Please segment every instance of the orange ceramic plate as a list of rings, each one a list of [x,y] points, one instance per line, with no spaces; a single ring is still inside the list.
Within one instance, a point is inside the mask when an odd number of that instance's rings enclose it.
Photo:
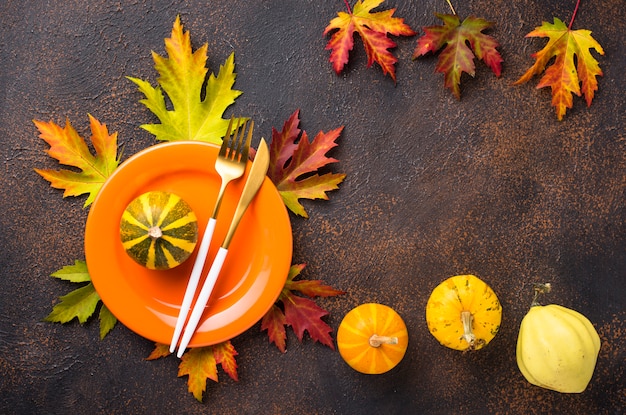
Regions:
[[[104,184],[90,210],[86,226],[85,247],[88,269],[95,288],[106,306],[126,326],[143,337],[164,344],[170,343],[186,286],[195,258],[195,253],[182,265],[167,271],[154,271],[137,264],[124,252],[119,235],[119,222],[125,208],[135,198],[146,191],[161,190],[176,193],[190,204],[197,216],[200,230],[199,240],[212,212],[221,180],[214,168],[218,148],[210,144],[198,142],[173,142],[153,146],[133,156],[123,163]],[[245,213],[229,247],[229,252],[209,302],[195,334],[190,343],[190,347],[206,346],[229,340],[253,326],[270,308],[278,297],[285,283],[291,261],[292,249],[292,233],[288,214],[277,189],[267,177],[256,197]],[[226,233],[245,179],[230,183],[222,203],[212,244],[205,266],[205,276]]]

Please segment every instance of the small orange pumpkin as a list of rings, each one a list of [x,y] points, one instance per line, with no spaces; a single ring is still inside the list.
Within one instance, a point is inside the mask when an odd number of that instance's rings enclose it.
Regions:
[[[405,323],[396,311],[385,305],[373,303],[366,303],[358,306],[346,314],[338,328],[337,337],[337,343],[340,354],[347,364],[359,372],[367,374],[382,374],[394,368],[404,357],[408,344],[408,333]]]
[[[457,350],[478,350],[490,342],[498,332],[501,323],[502,309],[499,301],[494,291],[484,282],[475,276],[471,275],[460,275],[451,277],[444,281],[433,290],[426,306],[426,321],[431,334],[444,346]]]

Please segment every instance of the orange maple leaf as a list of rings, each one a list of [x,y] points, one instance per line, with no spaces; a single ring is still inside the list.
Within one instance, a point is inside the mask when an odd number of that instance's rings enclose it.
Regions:
[[[41,138],[51,146],[46,152],[52,157],[58,160],[60,164],[78,168],[80,171],[67,170],[35,169],[40,175],[50,182],[52,187],[65,190],[63,196],[78,196],[84,194],[89,194],[84,204],[84,208],[91,204],[105,181],[118,166],[120,160],[117,154],[117,132],[109,135],[106,125],[101,123],[89,114],[90,125],[92,134],[91,141],[96,152],[95,157],[90,151],[85,141],[72,126],[68,119],[64,128],[52,122],[33,121],[39,130]]]
[[[261,325],[261,330],[267,330],[270,341],[276,345],[281,352],[286,353],[286,326],[291,326],[301,342],[306,330],[312,339],[334,349],[334,345],[330,333],[333,329],[321,319],[329,313],[316,304],[313,300],[293,294],[296,290],[309,297],[325,297],[341,295],[346,293],[323,284],[318,280],[293,280],[304,269],[305,263],[291,266],[286,283],[277,301],[263,318]],[[283,309],[280,308],[279,303],[283,304]]]
[[[181,377],[185,375],[189,375],[188,382],[188,391],[192,393],[197,400],[201,402],[203,394],[206,389],[206,382],[207,378],[212,380],[218,382],[217,366],[215,357],[212,347],[201,347],[191,349],[183,355],[179,367],[178,376]]]
[[[598,86],[596,76],[602,76],[603,74],[596,59],[591,55],[591,49],[595,49],[598,54],[605,55],[602,47],[591,35],[591,30],[573,30],[558,18],[554,18],[554,23],[543,22],[541,26],[527,34],[526,37],[548,37],[549,41],[542,50],[532,55],[536,60],[532,67],[513,84],[520,84],[529,81],[533,76],[541,73],[552,58],[555,58],[554,63],[548,68],[538,84],[537,88],[550,86],[552,91],[552,104],[556,109],[558,120],[562,120],[568,108],[573,108],[573,94],[579,96],[584,95],[588,106],[590,106]]]
[[[339,136],[343,127],[325,133],[320,131],[310,143],[306,132],[299,129],[299,113],[297,109],[285,123],[281,132],[272,128],[272,140],[270,144],[270,164],[268,172],[268,176],[276,186],[287,208],[296,214],[305,217],[309,217],[299,201],[300,198],[315,199],[328,199],[326,192],[337,189],[339,184],[344,180],[346,174],[328,173],[320,175],[315,173],[318,169],[331,163],[338,162],[333,158],[326,157],[326,153],[337,145],[335,141]]]
[[[461,22],[458,15],[436,14],[437,17],[443,21],[445,25],[423,27],[425,34],[419,38],[413,57],[415,59],[430,52],[434,53],[443,48],[439,56],[436,67],[436,71],[444,74],[444,85],[451,90],[458,100],[461,96],[460,89],[461,76],[464,71],[473,77],[475,73],[474,54],[488,65],[498,78],[501,73],[501,64],[503,60],[497,49],[499,45],[494,38],[481,32],[494,24],[482,18],[477,18],[472,16],[468,17]]]
[[[237,363],[235,359],[237,352],[229,340],[212,346],[191,348],[184,354],[178,366],[178,377],[188,375],[187,388],[198,401],[202,402],[202,396],[206,390],[206,380],[210,379],[216,382],[218,381],[217,372],[217,365],[222,365],[222,369],[235,381],[239,380],[237,373]],[[156,360],[170,355],[169,345],[160,343],[155,343],[154,351],[145,360]]]
[[[201,402],[204,393],[206,389],[206,380],[210,379],[218,383],[218,378],[217,365],[220,364],[225,372],[234,380],[238,380],[236,359],[237,353],[229,340],[216,345],[196,348],[192,348],[183,355],[179,366],[178,377],[188,375],[188,391],[192,393],[197,400]],[[145,360],[154,360],[170,355],[169,346],[161,343],[156,343],[153,351]]]
[[[157,343],[155,343],[155,348],[151,353],[146,359],[147,360],[155,360],[170,355],[171,353],[169,350],[169,345],[165,344]]]
[[[406,24],[402,18],[392,17],[396,9],[375,12],[371,11],[385,0],[358,0],[352,11],[347,3],[348,12],[338,12],[338,16],[332,19],[324,31],[324,35],[335,30],[325,49],[331,50],[330,60],[336,73],[340,74],[349,59],[349,54],[354,45],[354,32],[358,33],[363,42],[368,59],[367,67],[370,67],[375,61],[382,67],[384,75],[388,73],[394,81],[396,81],[395,66],[397,59],[388,49],[396,47],[396,43],[386,35],[389,34],[397,36],[412,36],[416,33]]]

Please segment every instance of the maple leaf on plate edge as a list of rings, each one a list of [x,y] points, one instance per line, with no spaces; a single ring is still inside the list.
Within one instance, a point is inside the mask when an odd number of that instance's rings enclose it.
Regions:
[[[215,345],[190,349],[182,356],[178,374],[179,378],[188,374],[188,391],[193,394],[198,401],[202,402],[203,393],[206,391],[206,380],[210,379],[218,383],[218,379],[217,364],[221,365],[223,370],[234,380],[238,382],[237,366],[235,358],[238,354],[229,340]],[[169,346],[164,344],[156,343],[155,348],[145,360],[154,360],[170,355]]]
[[[541,73],[552,58],[555,58],[554,63],[548,68],[538,84],[537,88],[550,86],[552,93],[552,105],[556,108],[557,118],[561,121],[567,109],[573,107],[573,100],[572,93],[580,97],[583,93],[588,107],[591,105],[595,92],[598,88],[596,76],[602,76],[603,74],[596,59],[591,54],[591,49],[595,49],[599,54],[604,55],[602,47],[591,35],[591,31],[582,29],[576,30],[570,30],[559,18],[554,18],[554,23],[543,22],[541,26],[528,33],[525,37],[549,37],[548,42],[543,49],[531,55],[537,60],[514,84],[520,84],[529,81],[533,76]],[[577,67],[575,63],[574,57],[576,57]]]
[[[207,68],[206,64],[208,47],[206,43],[194,52],[192,50],[189,31],[184,32],[178,15],[173,26],[171,37],[165,39],[165,48],[169,58],[164,58],[153,51],[152,55],[155,63],[155,68],[159,74],[158,87],[153,87],[149,82],[133,77],[128,77],[146,97],[140,101],[159,118],[162,124],[145,124],[140,127],[155,135],[158,140],[166,141],[185,140],[198,140],[220,144],[228,126],[228,120],[221,118],[224,112],[243,93],[232,88],[236,77],[234,70],[234,53],[230,55],[220,69],[217,77],[212,73],[206,81]],[[163,92],[165,92],[172,104],[173,110],[168,109]]]
[[[310,143],[306,132],[299,129],[299,113],[297,109],[284,124],[281,132],[273,128],[270,146],[270,163],[267,175],[276,186],[287,208],[297,215],[309,217],[299,200],[300,198],[328,200],[326,192],[337,189],[339,184],[344,180],[346,174],[330,173],[320,175],[315,173],[318,169],[331,163],[338,162],[333,158],[326,157],[326,153],[337,145],[336,141],[344,127],[337,128],[326,133],[320,131]]]
[[[50,182],[52,187],[59,189],[64,189],[63,197],[89,194],[83,207],[89,206],[94,200],[98,192],[106,180],[118,166],[120,160],[117,153],[117,132],[109,135],[107,127],[89,114],[90,126],[92,134],[91,141],[96,152],[95,157],[90,151],[85,141],[77,132],[67,119],[64,129],[53,122],[33,121],[40,132],[40,137],[51,146],[46,152],[50,156],[58,160],[60,164],[77,168],[81,172],[65,169],[56,170],[46,169],[34,169],[37,173]]]
[[[77,261],[72,265],[66,266],[52,274],[53,277],[75,283],[81,283],[86,282],[89,283],[59,298],[60,302],[54,305],[52,312],[43,321],[51,322],[66,323],[77,318],[81,324],[85,323],[93,314],[98,304],[101,300],[92,283],[87,268],[85,261]],[[103,303],[99,312],[100,330],[100,338],[103,339],[115,325],[117,320]]]
[[[392,79],[396,82],[395,65],[398,59],[388,50],[396,47],[396,43],[386,35],[389,34],[397,36],[412,36],[416,34],[402,18],[392,17],[396,9],[375,12],[371,12],[385,0],[358,0],[351,11],[348,7],[348,12],[338,12],[338,16],[332,19],[324,31],[324,35],[335,30],[327,44],[326,50],[331,50],[330,61],[336,74],[340,74],[349,59],[349,55],[354,46],[354,32],[358,33],[363,43],[368,59],[368,68],[376,61],[381,67],[384,74],[389,73]]]
[[[295,290],[309,297],[325,297],[341,295],[346,293],[323,284],[318,280],[294,280],[304,268],[306,264],[298,264],[290,268],[286,283],[277,301],[263,318],[261,324],[261,330],[267,330],[270,342],[275,344],[281,352],[286,353],[286,326],[291,326],[300,341],[303,341],[304,331],[308,332],[311,339],[327,346],[334,350],[334,345],[330,335],[332,328],[321,319],[329,313],[316,304],[313,300],[294,294]],[[282,302],[283,310],[278,306]]]
[[[442,14],[436,13],[437,17],[443,21],[444,25],[423,27],[425,34],[419,38],[413,56],[414,60],[430,52],[435,53],[442,48],[435,70],[444,74],[444,86],[450,89],[456,97],[460,99],[460,86],[461,76],[463,72],[475,77],[475,69],[474,58],[482,59],[498,78],[501,73],[501,64],[503,60],[496,48],[500,46],[494,38],[481,32],[494,24],[481,18],[471,16],[466,18],[462,23],[457,15]]]

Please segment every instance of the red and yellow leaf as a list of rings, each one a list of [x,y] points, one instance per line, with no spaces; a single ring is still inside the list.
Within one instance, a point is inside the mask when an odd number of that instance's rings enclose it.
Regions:
[[[351,11],[348,6],[348,12],[338,12],[338,16],[332,19],[324,31],[324,35],[335,30],[326,47],[331,53],[329,60],[332,64],[334,71],[339,75],[349,60],[349,55],[354,46],[354,32],[358,33],[363,43],[368,59],[368,68],[376,61],[381,67],[384,74],[389,73],[392,79],[396,82],[395,65],[397,58],[388,50],[396,47],[396,43],[386,35],[390,34],[396,36],[412,36],[416,33],[406,24],[402,18],[392,17],[396,9],[375,12],[371,11],[380,5],[384,0],[358,0]]]
[[[198,401],[202,402],[203,393],[205,392],[207,378],[212,380],[218,383],[218,378],[216,362],[212,347],[202,347],[198,348],[192,348],[183,355],[179,366],[178,377],[188,375],[188,391],[193,394]]]
[[[238,381],[237,364],[235,358],[238,354],[230,341],[227,341],[214,346],[213,347],[216,363],[221,365],[222,368],[233,380]]]
[[[286,349],[286,330],[285,328],[287,324],[285,315],[284,314],[280,307],[274,304],[270,310],[263,316],[261,323],[261,331],[267,330],[270,343],[274,343],[281,352],[285,353]]]
[[[58,160],[60,164],[77,168],[79,171],[63,169],[58,170],[44,169],[34,169],[40,175],[50,182],[52,187],[65,190],[63,196],[78,196],[84,194],[89,195],[83,206],[86,207],[91,204],[105,181],[119,165],[119,158],[117,152],[117,132],[109,135],[106,125],[102,124],[89,114],[90,125],[92,134],[91,141],[95,150],[95,156],[91,153],[85,141],[72,126],[68,119],[64,128],[52,122],[33,121],[40,132],[40,137],[49,144],[50,148],[46,151],[50,156]]]
[[[460,88],[461,76],[463,72],[475,77],[475,70],[474,57],[478,58],[488,65],[495,75],[499,77],[501,73],[501,64],[503,60],[497,49],[500,44],[492,37],[481,32],[494,24],[484,19],[470,16],[461,23],[458,15],[438,14],[435,15],[444,22],[444,25],[423,27],[425,34],[419,38],[413,56],[414,60],[430,52],[435,53],[442,48],[436,67],[436,71],[444,74],[444,85],[451,90],[456,97],[460,99]]]
[[[193,394],[198,401],[202,402],[203,394],[206,389],[206,380],[210,379],[218,383],[218,378],[217,365],[220,364],[225,372],[234,380],[238,380],[236,359],[237,353],[230,341],[227,341],[216,345],[189,349],[181,358],[178,375],[180,377],[188,375],[188,391]],[[166,346],[157,343],[155,349],[148,359],[151,360],[169,355],[169,351]]]
[[[319,306],[313,300],[294,294],[298,291],[310,297],[325,297],[341,295],[345,293],[323,284],[319,281],[294,280],[304,268],[304,264],[292,265],[284,288],[277,302],[263,318],[261,328],[268,331],[270,342],[274,343],[283,354],[286,350],[286,326],[291,326],[300,341],[303,341],[304,331],[308,332],[311,339],[334,349],[334,344],[331,337],[332,328],[321,319],[329,313]],[[283,309],[279,307],[278,303],[282,303]]]
[[[285,123],[280,133],[273,128],[270,146],[270,164],[268,172],[268,176],[276,186],[288,209],[300,216],[309,217],[299,201],[300,198],[315,199],[328,199],[326,192],[337,189],[339,184],[344,180],[345,174],[328,173],[320,175],[316,173],[318,169],[336,161],[336,159],[327,157],[326,153],[337,145],[336,141],[344,127],[341,127],[326,133],[320,131],[310,143],[306,132],[299,129],[299,111],[295,111]]]
[[[598,88],[597,76],[603,75],[598,62],[591,53],[591,48],[601,55],[605,54],[602,47],[591,35],[591,30],[573,30],[569,28],[558,18],[554,18],[554,23],[543,22],[541,26],[527,34],[526,37],[549,37],[548,42],[544,48],[532,55],[537,60],[514,84],[520,84],[529,81],[533,76],[541,74],[554,57],[554,63],[546,69],[536,88],[551,87],[552,95],[552,104],[556,109],[558,120],[562,120],[568,108],[573,108],[573,94],[579,96],[584,95],[587,105],[591,105],[595,92]]]

